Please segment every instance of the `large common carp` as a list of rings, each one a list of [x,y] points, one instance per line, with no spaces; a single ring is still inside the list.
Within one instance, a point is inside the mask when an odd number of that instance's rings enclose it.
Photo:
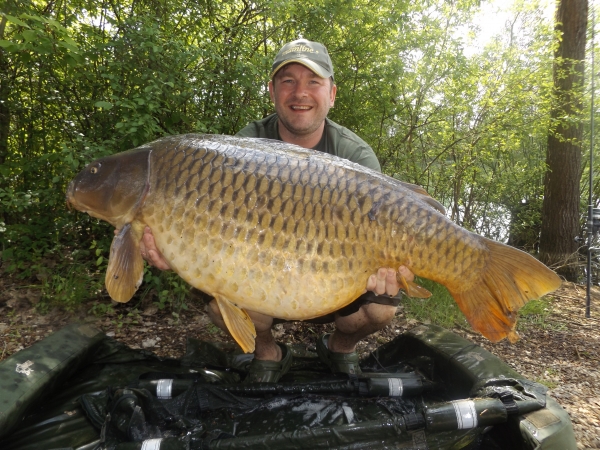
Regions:
[[[559,288],[560,278],[529,254],[469,232],[445,218],[443,207],[421,188],[397,180],[340,158],[277,141],[191,134],[163,138],[141,147],[92,162],[68,185],[67,200],[73,207],[108,222],[120,230],[112,243],[106,278],[107,291],[115,301],[127,302],[142,282],[143,260],[138,247],[146,224],[152,229],[157,247],[175,272],[193,286],[215,297],[231,334],[246,352],[254,351],[254,327],[245,309],[284,319],[309,319],[327,314],[347,305],[364,292],[368,276],[379,268],[406,266],[416,274],[436,281],[446,286],[473,328],[494,342],[507,336],[514,340],[517,310],[528,301]],[[404,282],[406,290],[418,293],[418,286]]]

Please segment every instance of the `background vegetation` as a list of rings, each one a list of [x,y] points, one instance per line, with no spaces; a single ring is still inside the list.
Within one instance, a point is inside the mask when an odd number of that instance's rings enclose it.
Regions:
[[[537,1],[516,1],[503,34],[478,47],[472,39],[478,34],[476,15],[484,2],[476,0],[308,0],[304,2],[277,0],[248,2],[244,0],[147,0],[112,2],[93,0],[7,0],[0,17],[0,273],[39,287],[44,302],[74,307],[83,299],[102,297],[104,270],[113,233],[109,226],[85,215],[65,210],[65,185],[89,161],[171,134],[194,132],[233,134],[249,122],[272,112],[266,87],[273,57],[283,43],[303,36],[326,44],[334,62],[339,97],[329,117],[357,132],[375,149],[386,174],[423,186],[446,206],[452,219],[464,227],[534,252],[538,242],[546,149],[550,120],[553,54],[556,43],[553,24]],[[158,293],[176,292],[179,296],[183,289],[177,279],[146,271],[147,286]]]

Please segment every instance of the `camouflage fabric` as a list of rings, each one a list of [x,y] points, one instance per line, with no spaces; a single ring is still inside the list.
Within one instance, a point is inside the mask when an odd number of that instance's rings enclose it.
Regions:
[[[350,378],[331,375],[312,351],[293,345],[294,365],[279,383],[238,384],[252,357],[232,344],[215,344],[189,339],[186,356],[178,360],[160,358],[149,352],[130,349],[88,326],[71,325],[0,363],[0,375],[3,382],[0,397],[3,436],[0,440],[2,450],[67,449],[91,450],[112,449],[312,449],[323,448],[382,449],[386,448],[411,449],[461,448],[478,449],[576,449],[574,434],[567,413],[546,395],[546,387],[525,379],[487,351],[437,326],[420,326],[382,346],[361,362],[363,376]]]
[[[0,438],[6,435],[19,424],[22,417],[31,405],[39,403],[43,396],[62,383],[80,367],[88,362],[89,355],[105,336],[102,332],[86,325],[73,324],[64,328],[58,333],[53,334],[30,348],[17,353],[0,363]]]

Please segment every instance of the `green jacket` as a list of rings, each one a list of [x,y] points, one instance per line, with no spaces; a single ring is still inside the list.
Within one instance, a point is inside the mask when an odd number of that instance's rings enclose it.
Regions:
[[[326,124],[323,136],[314,149],[346,159],[377,171],[381,173],[381,168],[378,160],[374,152],[371,147],[354,133],[346,128],[326,118]],[[278,118],[277,114],[273,114],[261,120],[252,122],[237,133],[236,136],[243,137],[249,137],[264,138],[278,140],[282,140],[278,132]]]

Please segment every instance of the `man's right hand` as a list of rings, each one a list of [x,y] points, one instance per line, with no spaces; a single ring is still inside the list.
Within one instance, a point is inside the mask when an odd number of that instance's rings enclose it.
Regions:
[[[170,266],[163,256],[157,248],[155,242],[151,229],[146,225],[142,239],[140,243],[140,248],[142,256],[149,264],[161,270],[171,270]]]

